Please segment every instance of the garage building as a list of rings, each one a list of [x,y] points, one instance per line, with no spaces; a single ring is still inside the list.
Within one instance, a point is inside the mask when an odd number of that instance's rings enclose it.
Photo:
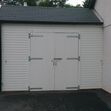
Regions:
[[[1,91],[35,91],[68,90],[89,89],[102,88],[103,58],[103,36],[102,23],[92,10],[85,8],[52,8],[30,7],[24,7],[20,6],[16,7],[9,6],[5,6],[0,8],[0,25],[1,47],[2,56],[1,59],[1,65],[0,86]]]

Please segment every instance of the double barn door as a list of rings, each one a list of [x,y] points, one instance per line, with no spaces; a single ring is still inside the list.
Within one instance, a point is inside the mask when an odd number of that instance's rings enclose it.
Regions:
[[[76,89],[78,86],[78,70],[79,54],[78,56],[79,46],[78,42],[79,40],[79,34],[75,33],[65,33],[61,32],[49,33],[42,33],[36,32],[38,33],[31,33],[29,34],[30,40],[30,58],[29,56],[30,64],[30,87],[29,85],[30,90],[71,90]]]

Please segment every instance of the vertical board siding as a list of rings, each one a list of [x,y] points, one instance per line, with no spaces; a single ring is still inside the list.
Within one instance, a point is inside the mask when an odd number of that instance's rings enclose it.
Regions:
[[[29,67],[30,65],[28,61],[29,51],[30,50],[29,45],[28,33],[31,32],[52,32],[50,33],[57,32],[63,32],[67,33],[72,32],[76,32],[80,33],[80,56],[81,58],[79,70],[79,76],[78,74],[79,80],[79,84],[81,89],[94,88],[102,88],[102,70],[103,50],[103,36],[102,27],[100,26],[93,26],[87,25],[89,26],[81,25],[74,25],[76,26],[70,25],[34,25],[10,24],[4,24],[2,27],[2,45],[3,49],[2,54],[2,68],[3,66],[2,81],[3,85],[2,88],[3,91],[12,90],[27,90],[27,88],[30,83],[29,84],[29,79],[30,79],[28,75],[30,74],[29,70],[30,68]]]

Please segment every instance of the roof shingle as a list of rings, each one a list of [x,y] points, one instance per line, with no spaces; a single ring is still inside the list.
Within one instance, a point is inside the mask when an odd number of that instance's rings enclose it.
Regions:
[[[0,9],[0,21],[7,21],[14,22],[12,21],[25,22],[39,22],[37,23],[41,22],[46,23],[46,22],[51,23],[65,23],[82,24],[102,24],[102,23],[93,12],[92,10],[85,8],[52,8],[36,7],[31,7],[27,6],[29,7],[17,6],[5,6],[1,8]]]

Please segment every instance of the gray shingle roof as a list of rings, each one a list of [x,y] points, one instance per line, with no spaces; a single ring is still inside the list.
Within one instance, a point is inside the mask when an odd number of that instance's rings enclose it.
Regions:
[[[35,22],[42,23],[40,22],[45,23],[65,23],[82,24],[102,24],[102,23],[96,16],[93,12],[93,11],[86,8],[49,8],[33,7],[28,7],[16,6],[18,7],[14,6],[7,6],[0,8],[0,21],[4,22],[8,21],[9,22]]]

